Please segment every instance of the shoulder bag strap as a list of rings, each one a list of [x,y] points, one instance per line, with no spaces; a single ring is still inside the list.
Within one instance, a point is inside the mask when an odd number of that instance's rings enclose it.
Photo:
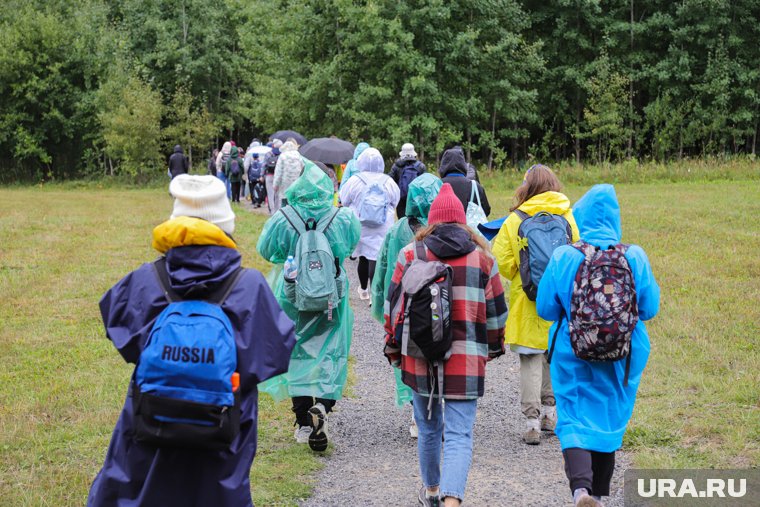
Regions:
[[[217,290],[210,294],[207,300],[221,306],[227,298],[234,288],[237,282],[243,274],[244,270],[242,267],[239,267],[223,282]]]
[[[154,271],[164,294],[164,295],[169,303],[180,301],[183,299],[172,289],[166,265],[166,260],[165,256],[163,256],[153,262]]]
[[[514,213],[523,221],[531,217],[529,215],[523,211],[515,208]]]
[[[562,309],[562,312],[553,336],[552,343],[548,353],[547,359],[547,363],[550,364],[552,358],[558,335],[562,322],[564,318],[564,309]]]
[[[427,261],[427,256],[425,247],[423,241],[421,241],[417,240],[416,242],[415,240],[415,247],[417,258],[424,261]]]
[[[469,202],[475,202],[478,206],[482,208],[481,202],[477,185],[476,181],[472,181],[471,184],[471,193]]]
[[[296,211],[292,206],[287,206],[279,210],[297,233],[300,235],[307,231],[306,223],[300,215]]]
[[[332,207],[332,212],[324,216],[319,222],[316,229],[320,232],[325,233],[332,223],[334,219],[340,211],[340,208]],[[327,217],[327,220],[324,219]]]

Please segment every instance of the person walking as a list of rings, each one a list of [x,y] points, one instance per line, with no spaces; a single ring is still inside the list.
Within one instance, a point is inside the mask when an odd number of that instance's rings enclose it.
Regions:
[[[172,179],[181,174],[187,174],[189,169],[189,163],[187,158],[184,154],[180,145],[175,145],[174,150],[168,161],[168,168],[171,179]]]
[[[304,168],[304,159],[297,150],[294,143],[290,142],[286,142],[281,149],[281,153],[276,163],[273,181],[273,187],[277,200],[283,208],[287,204],[286,191],[300,176]]]
[[[162,256],[159,261],[147,263],[127,275],[104,294],[99,304],[106,335],[126,362],[137,365],[102,467],[89,490],[87,505],[92,507],[108,505],[149,505],[180,506],[189,505],[252,506],[249,476],[256,449],[258,384],[287,370],[290,354],[295,344],[294,324],[280,307],[260,272],[241,268],[241,256],[233,237],[235,219],[222,182],[214,176],[178,175],[168,188],[175,201],[171,218],[153,229],[153,246]],[[220,411],[213,398],[235,398],[233,407],[224,407],[231,417],[218,420],[231,429],[225,443],[207,449],[220,425],[195,425],[193,421],[207,417],[195,408],[203,399],[207,410]],[[216,318],[200,322],[186,317],[178,323],[182,305],[193,305],[196,310],[211,306]],[[209,325],[219,332],[219,338],[183,349],[178,345],[194,336],[203,341],[205,337],[197,328],[209,329]],[[180,421],[187,410],[186,399],[192,400],[190,422]],[[156,384],[141,383],[145,376],[154,376]],[[174,416],[157,425],[155,417]],[[179,325],[183,333],[171,334]],[[199,436],[183,440],[182,434]],[[212,306],[202,301],[221,302]],[[183,387],[173,387],[179,379]],[[164,444],[150,439],[164,439]]]
[[[217,176],[222,180],[225,185],[227,192],[228,199],[231,199],[231,190],[230,185],[225,172],[226,163],[230,156],[232,145],[232,141],[228,141],[223,144],[222,148],[217,156],[216,163]]]
[[[333,183],[323,171],[310,162],[306,162],[303,173],[285,192],[288,205],[268,219],[257,243],[257,250],[264,259],[275,264],[268,278],[282,308],[296,323],[297,344],[293,351],[287,373],[262,384],[259,389],[279,400],[291,397],[296,420],[295,440],[299,443],[308,443],[313,450],[324,451],[328,442],[327,415],[342,396],[347,379],[349,354],[353,324],[353,314],[347,298],[348,284],[342,265],[344,260],[357,245],[361,224],[349,208],[337,208],[332,205]],[[336,306],[326,311],[300,311],[293,295],[295,282],[285,280],[283,270],[285,262],[295,260],[301,229],[307,227],[323,230],[334,261],[329,263],[330,268],[336,267],[338,272],[335,280],[341,296]],[[323,261],[313,260],[297,268],[299,272],[315,272],[328,267]]]
[[[536,165],[526,173],[524,181],[515,192],[510,214],[503,224],[493,243],[493,251],[498,263],[501,274],[510,281],[510,312],[506,330],[506,340],[511,350],[520,356],[520,397],[521,409],[526,419],[526,429],[522,438],[529,445],[540,445],[541,430],[553,432],[556,422],[555,399],[545,353],[547,349],[548,334],[550,323],[540,318],[536,312],[536,303],[528,297],[523,287],[522,270],[531,266],[521,266],[522,262],[527,262],[521,253],[528,245],[518,232],[525,217],[544,212],[562,217],[571,230],[570,242],[578,241],[578,232],[568,198],[560,192],[562,186],[555,174],[546,166]]]
[[[399,189],[395,182],[384,172],[384,161],[379,151],[374,148],[367,148],[357,159],[358,173],[340,188],[340,202],[354,211],[361,223],[361,239],[352,257],[359,257],[358,270],[360,285],[357,289],[360,299],[370,301],[371,304],[369,287],[373,279],[378,252],[387,233],[394,223],[395,209],[399,199]]]
[[[394,163],[389,174],[399,187],[400,197],[396,210],[396,215],[399,219],[403,217],[406,209],[406,201],[410,183],[416,178],[426,172],[426,168],[424,164],[418,160],[414,145],[411,143],[406,143],[402,145],[399,157]]]
[[[444,184],[430,207],[427,227],[416,233],[415,242],[402,249],[395,267],[385,304],[386,355],[390,362],[401,369],[403,382],[414,391],[413,402],[415,419],[419,430],[418,449],[420,472],[423,484],[418,499],[423,506],[459,506],[463,500],[472,456],[472,440],[478,400],[484,393],[486,363],[504,353],[504,324],[508,313],[497,265],[484,238],[467,226],[464,209],[449,184]],[[451,346],[442,362],[431,363],[413,352],[415,343],[400,343],[396,338],[401,335],[403,340],[421,340],[418,336],[410,339],[406,333],[397,333],[396,325],[404,325],[391,316],[391,309],[396,307],[402,278],[413,262],[418,260],[439,261],[450,268],[451,288],[448,292],[450,315]],[[443,463],[440,457],[443,438]]]
[[[615,452],[621,447],[626,427],[632,414],[638,389],[650,352],[650,343],[644,322],[654,317],[659,310],[660,290],[644,250],[639,246],[621,244],[622,234],[619,204],[613,185],[595,185],[574,205],[573,214],[580,230],[580,242],[560,247],[554,251],[539,286],[536,304],[539,317],[554,322],[551,331],[551,371],[558,416],[555,432],[559,438],[565,462],[565,468],[575,505],[586,507],[601,506],[600,497],[608,495],[615,462]],[[603,335],[616,353],[619,345],[630,344],[627,357],[620,359],[588,361],[578,357],[579,344],[597,342]],[[590,331],[584,314],[577,313],[580,301],[599,319]],[[590,283],[601,274],[604,283]],[[605,329],[615,329],[612,333],[601,335]]]
[[[429,210],[442,185],[441,179],[431,174],[424,174],[410,182],[406,204],[405,215],[391,227],[384,239],[377,258],[375,273],[371,286],[372,315],[380,324],[384,323],[384,303],[392,278],[399,252],[414,239],[414,235],[427,225]],[[412,402],[412,390],[402,382],[399,368],[393,368],[396,382],[396,404],[400,407]],[[410,433],[415,439],[419,433],[413,418]]]
[[[231,198],[232,202],[240,203],[241,186],[243,171],[243,162],[239,155],[239,151],[237,147],[231,147],[230,158],[225,162],[224,172],[231,188]]]
[[[217,176],[216,162],[219,152],[219,150],[215,148],[212,152],[211,156],[208,160],[207,165],[208,174],[212,176]]]
[[[277,162],[281,153],[280,148],[283,143],[279,140],[275,140],[272,144],[272,150],[265,154],[263,162],[264,167],[266,191],[268,207],[270,215],[273,215],[281,206],[274,189],[274,175]]]
[[[252,154],[252,155],[246,171],[247,173],[249,184],[249,191],[252,205],[258,208],[261,206],[266,196],[264,182],[263,166],[257,153]]]
[[[468,166],[461,148],[452,148],[443,153],[438,171],[444,183],[449,183],[466,211],[471,197],[473,193],[473,186],[472,182],[475,181],[475,185],[481,204],[481,206],[486,216],[490,216],[491,208],[485,190],[481,184],[474,180],[470,180],[467,176],[468,170]]]

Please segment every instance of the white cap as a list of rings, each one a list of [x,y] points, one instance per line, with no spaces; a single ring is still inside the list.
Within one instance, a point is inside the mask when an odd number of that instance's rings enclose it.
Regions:
[[[173,212],[170,218],[174,219],[180,216],[194,217],[203,219],[216,225],[229,234],[234,233],[235,215],[227,198],[226,188],[224,183],[216,177],[211,175],[196,175],[182,174],[175,177],[170,183],[169,192],[175,198]]]
[[[413,143],[406,143],[402,145],[401,150],[399,154],[401,158],[408,159],[412,159],[418,157],[414,147]]]

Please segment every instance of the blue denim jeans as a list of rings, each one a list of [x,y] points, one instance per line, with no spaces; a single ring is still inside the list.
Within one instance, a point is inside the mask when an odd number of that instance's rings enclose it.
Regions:
[[[476,414],[477,400],[448,400],[442,405],[438,400],[434,400],[431,419],[427,420],[428,412],[427,407],[429,398],[414,393],[413,403],[415,420],[418,427],[418,451],[421,476],[424,486],[429,487],[440,486],[441,497],[451,496],[463,501],[466,483],[472,457],[473,431]],[[444,460],[441,464],[442,434],[445,438],[443,445]]]

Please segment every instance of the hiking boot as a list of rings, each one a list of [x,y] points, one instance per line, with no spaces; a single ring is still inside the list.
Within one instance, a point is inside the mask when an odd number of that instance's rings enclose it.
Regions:
[[[414,414],[412,414],[412,423],[410,427],[409,426],[409,431],[412,438],[418,438],[418,428],[415,421]]]
[[[527,426],[526,431],[523,435],[523,439],[526,444],[532,445],[536,445],[540,444],[540,424],[538,419],[527,419]]]
[[[311,431],[308,438],[308,442],[311,450],[321,452],[327,449],[328,444],[327,423],[327,415],[323,404],[317,403],[308,410],[311,421]]]
[[[369,300],[370,298],[370,294],[368,289],[362,289],[361,287],[357,287],[357,290],[360,300]]]
[[[424,507],[439,507],[443,506],[443,501],[438,495],[431,497],[427,495],[427,489],[424,485],[420,491],[418,496],[418,500],[420,504]]]
[[[541,418],[541,430],[553,433],[556,427],[557,419],[556,406],[544,406],[544,412]]]
[[[592,497],[585,488],[579,488],[574,491],[573,495],[574,507],[603,507],[602,504]]]
[[[300,426],[296,428],[294,436],[297,443],[304,444],[308,443],[309,439],[312,429],[310,426]]]

